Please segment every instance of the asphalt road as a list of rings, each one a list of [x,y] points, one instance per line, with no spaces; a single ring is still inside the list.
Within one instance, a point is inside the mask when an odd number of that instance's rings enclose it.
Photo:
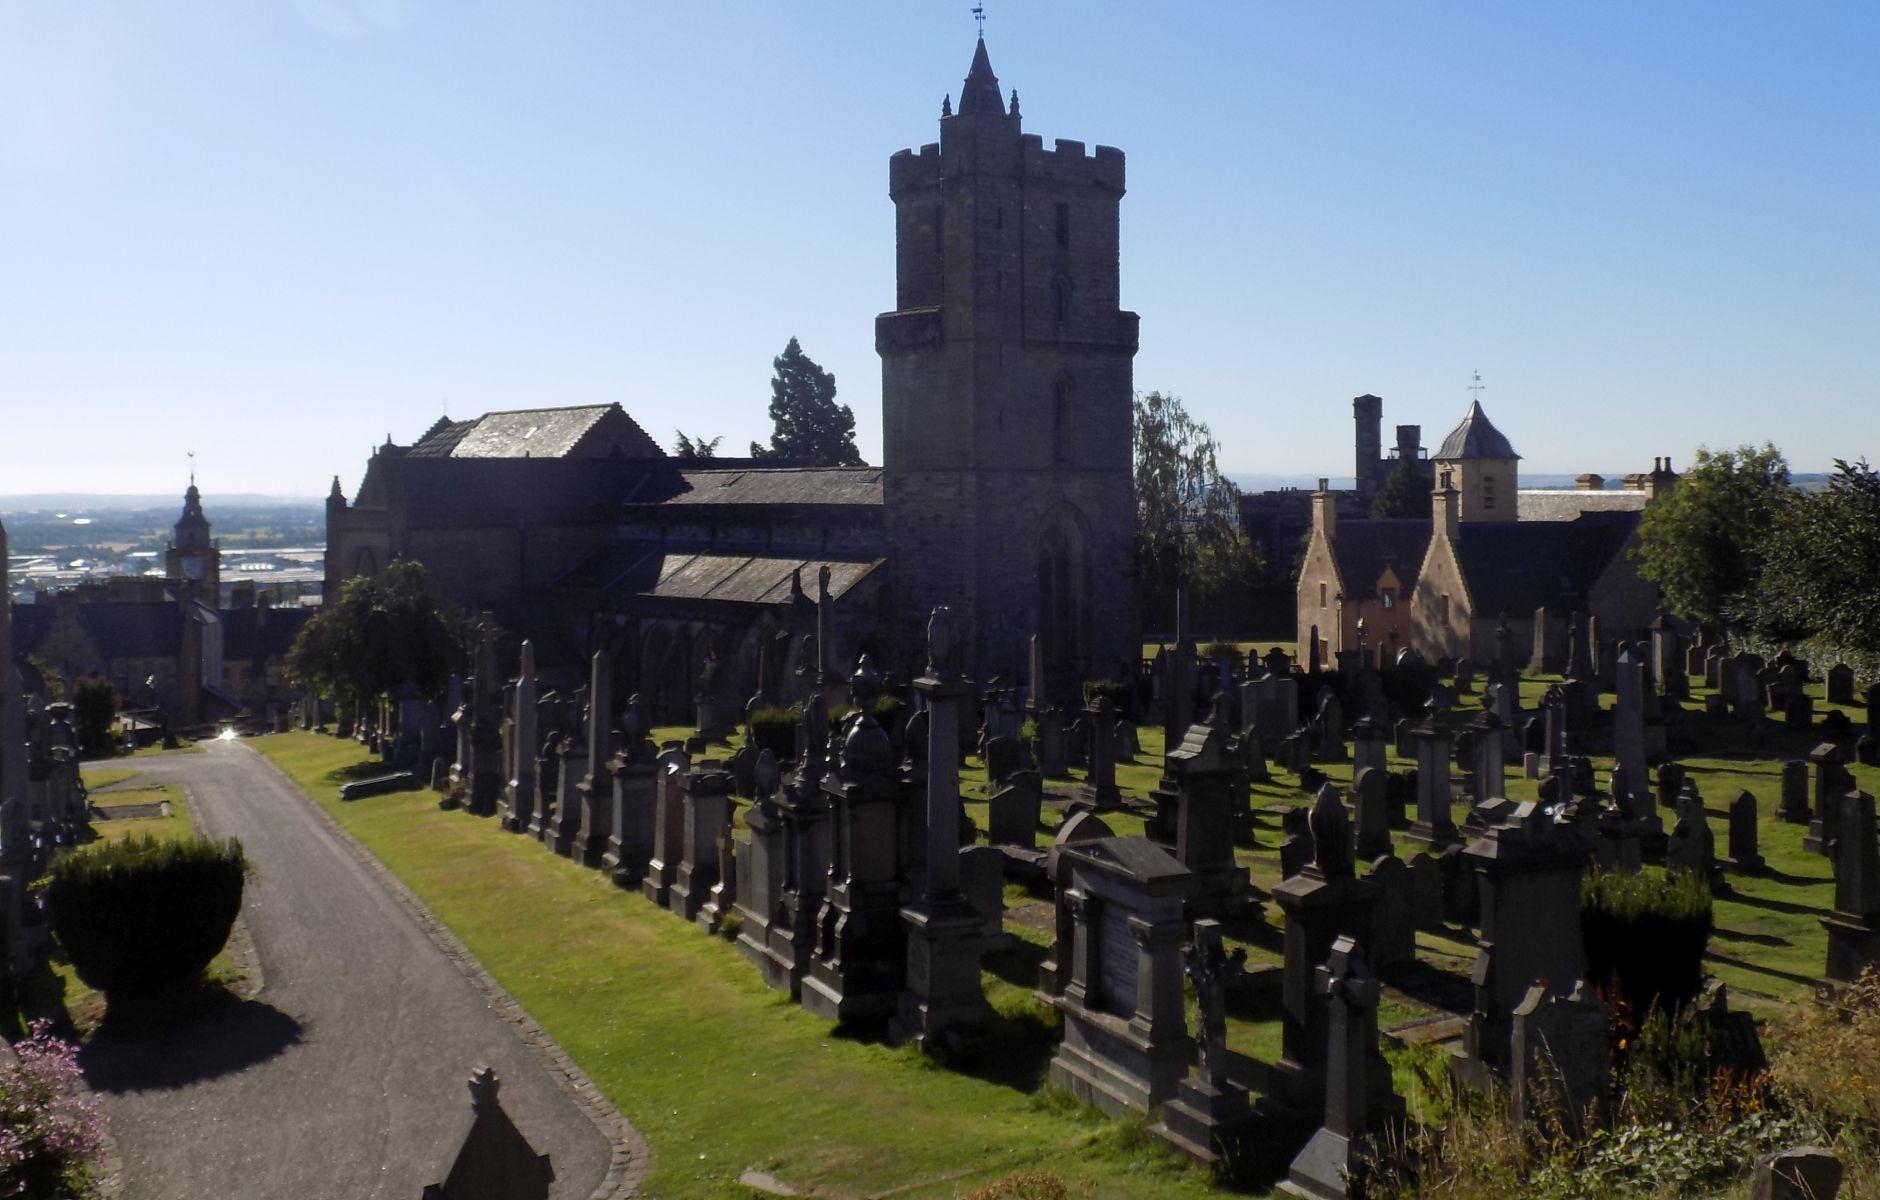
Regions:
[[[148,758],[136,764],[150,777],[182,785],[199,829],[213,837],[238,836],[260,872],[244,897],[244,920],[260,961],[264,987],[254,999],[160,1035],[95,1037],[80,1059],[119,1147],[126,1200],[196,1200],[203,1197],[415,1200],[427,1183],[440,1182],[470,1114],[467,1078],[480,1062],[497,1069],[503,1105],[537,1151],[551,1154],[557,1198],[589,1197],[606,1175],[614,1147],[543,1058],[430,937],[369,866],[337,838],[301,792],[264,758],[238,743],[211,742],[203,753]]]

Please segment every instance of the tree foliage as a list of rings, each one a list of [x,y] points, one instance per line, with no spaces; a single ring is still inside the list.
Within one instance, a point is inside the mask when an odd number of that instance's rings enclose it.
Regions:
[[[1880,667],[1880,475],[1863,460],[1853,464],[1838,459],[1825,491],[1791,494],[1760,545],[1761,572],[1753,603],[1757,632],[1780,642],[1813,641],[1846,659],[1859,662],[1870,676]]]
[[[1779,449],[1766,443],[1760,448],[1746,445],[1716,453],[1700,447],[1694,462],[1669,494],[1648,506],[1640,520],[1638,555],[1641,575],[1662,589],[1667,607],[1675,614],[1714,629],[1744,629],[1749,605],[1756,593],[1762,565],[1760,546],[1791,498],[1788,467]]]
[[[1207,425],[1191,419],[1179,397],[1154,391],[1135,397],[1133,445],[1137,515],[1137,578],[1144,595],[1165,595],[1184,581],[1203,594],[1258,577],[1263,564],[1239,526],[1239,489],[1219,473],[1217,458],[1219,447]]]
[[[73,701],[73,719],[82,757],[97,757],[109,754],[114,749],[112,731],[119,712],[118,698],[111,682],[104,678],[82,677],[75,683]]]
[[[774,457],[830,466],[856,466],[864,464],[854,443],[855,421],[850,407],[836,404],[836,379],[802,352],[798,340],[793,335],[781,355],[773,360],[772,398],[769,409],[774,428],[769,448],[753,441],[750,452],[753,458]]]
[[[722,436],[707,439],[702,436],[689,437],[683,431],[675,430],[677,440],[675,446],[675,455],[679,460],[688,461],[713,459],[717,457],[717,448],[722,440]]]
[[[1373,499],[1369,514],[1372,519],[1431,519],[1433,511],[1432,488],[1419,471],[1414,460],[1402,458],[1389,474]]]
[[[412,685],[428,696],[441,694],[450,676],[467,666],[470,635],[466,622],[440,608],[429,592],[427,572],[414,560],[396,560],[376,575],[347,579],[338,597],[303,625],[286,659],[289,680],[335,698],[352,709]]]

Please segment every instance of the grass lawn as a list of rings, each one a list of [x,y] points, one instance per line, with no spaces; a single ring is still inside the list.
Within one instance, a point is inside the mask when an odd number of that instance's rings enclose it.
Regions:
[[[747,1169],[763,1170],[800,1189],[915,1197],[953,1196],[1015,1171],[1046,1168],[1098,1197],[1199,1196],[1210,1193],[1209,1178],[1147,1140],[1140,1123],[1110,1121],[1036,1085],[1054,1039],[1029,993],[1038,955],[1030,942],[988,964],[987,992],[1003,1017],[991,1045],[958,1070],[935,1068],[913,1051],[845,1037],[762,985],[756,972],[726,939],[711,937],[487,820],[439,810],[428,793],[403,793],[341,804],[337,787],[366,756],[355,743],[296,732],[253,741],[409,885],[568,1052],[645,1136],[653,1152],[647,1193],[660,1196],[749,1196],[734,1180]]]

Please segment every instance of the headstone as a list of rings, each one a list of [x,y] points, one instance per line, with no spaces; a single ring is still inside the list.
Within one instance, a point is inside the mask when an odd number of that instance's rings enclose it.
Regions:
[[[1788,823],[1805,824],[1809,822],[1812,814],[1809,798],[1809,778],[1808,763],[1801,758],[1784,761],[1781,778],[1781,800],[1779,813],[1781,820]]]
[[[671,886],[684,853],[685,823],[683,784],[690,768],[690,757],[677,743],[669,743],[656,759],[653,846],[641,884],[642,896],[662,908],[669,906]]]
[[[730,827],[730,804],[731,776],[719,761],[706,760],[696,764],[681,780],[682,855],[675,869],[668,900],[668,909],[688,922],[698,920],[711,891],[719,881],[719,840]]]
[[[1387,775],[1382,769],[1368,767],[1359,770],[1353,780],[1352,800],[1356,818],[1356,853],[1359,858],[1367,861],[1392,854],[1386,799]],[[1380,961],[1378,965],[1381,970],[1386,965]]]
[[[1327,1011],[1323,1124],[1289,1165],[1287,1181],[1290,1190],[1309,1196],[1334,1198],[1365,1195],[1364,1181],[1375,1154],[1366,1135],[1390,1106],[1376,1101],[1389,1098],[1389,1074],[1377,1046],[1376,1011],[1381,989],[1364,961],[1364,954],[1352,937],[1343,934],[1332,944],[1327,960],[1314,971],[1313,991]]]
[[[1318,1110],[1326,1098],[1327,997],[1314,986],[1315,970],[1331,953],[1337,938],[1369,932],[1378,889],[1374,883],[1354,877],[1353,838],[1346,813],[1334,786],[1322,786],[1308,819],[1313,842],[1313,861],[1295,875],[1275,886],[1271,894],[1285,915],[1281,1059],[1269,1069],[1269,1093],[1281,1106],[1303,1114]]]
[[[1479,895],[1480,937],[1474,971],[1475,1001],[1464,1041],[1470,1063],[1505,1072],[1513,1014],[1535,979],[1576,979],[1584,976],[1585,962],[1580,933],[1580,884],[1589,849],[1573,830],[1559,826],[1536,804],[1519,804],[1510,819],[1469,845],[1463,855],[1473,872]]]
[[[1420,852],[1411,858],[1407,869],[1410,895],[1410,906],[1415,927],[1422,930],[1439,931],[1444,928],[1442,868],[1437,856],[1427,852]]]
[[[1174,839],[1176,860],[1192,873],[1188,911],[1191,917],[1241,916],[1247,912],[1251,903],[1247,869],[1236,864],[1233,848],[1233,833],[1236,813],[1232,785],[1237,766],[1229,749],[1227,721],[1190,726],[1179,746],[1166,756],[1167,770],[1173,776],[1177,790]]]
[[[1470,772],[1469,795],[1473,806],[1504,795],[1506,782],[1504,738],[1508,731],[1493,711],[1483,711],[1471,722],[1467,732],[1470,736]]]
[[[1617,658],[1613,714],[1615,762],[1624,768],[1623,779],[1632,791],[1622,800],[1615,795],[1615,800],[1623,808],[1640,814],[1649,811],[1651,803],[1649,791],[1644,721],[1645,665],[1634,660],[1629,648],[1622,648]]]
[[[1758,1162],[1752,1177],[1750,1192],[1751,1200],[1835,1200],[1843,1178],[1843,1166],[1831,1151],[1819,1147],[1801,1146],[1772,1155]]]
[[[1282,839],[1280,847],[1280,857],[1282,878],[1290,878],[1298,874],[1312,859],[1312,842],[1307,823],[1308,814],[1306,808],[1287,808],[1282,817]]]
[[[1558,1119],[1558,1133],[1570,1138],[1580,1138],[1593,1124],[1609,1115],[1611,1070],[1608,1010],[1581,979],[1573,985],[1570,994],[1551,993],[1547,983],[1536,982],[1512,1013],[1510,1074],[1513,1120],[1518,1124]],[[1556,1130],[1545,1130],[1543,1136],[1551,1136]]]
[[[1184,968],[1195,993],[1197,1012],[1195,1038],[1198,1075],[1181,1080],[1175,1097],[1162,1106],[1162,1121],[1152,1130],[1197,1161],[1209,1165],[1237,1152],[1251,1119],[1247,1089],[1228,1080],[1225,1004],[1229,981],[1240,969],[1244,949],[1229,957],[1222,947],[1219,922],[1204,918],[1195,922],[1191,943],[1183,952]]]
[[[1187,869],[1145,837],[1111,837],[1062,846],[1058,854],[1071,871],[1071,886],[1058,892],[1058,905],[1070,911],[1072,930],[1068,982],[1052,1002],[1064,1020],[1063,1039],[1050,1064],[1050,1082],[1115,1117],[1132,1110],[1146,1114],[1174,1096],[1194,1051],[1184,1024],[1181,948],[1188,932],[1182,906],[1193,880]]]
[[[1354,722],[1351,729],[1353,741],[1353,763],[1354,779],[1357,772],[1370,768],[1382,771],[1388,768],[1389,743],[1384,727],[1367,716]]]
[[[1430,722],[1414,727],[1412,733],[1417,761],[1417,816],[1406,836],[1410,840],[1426,843],[1436,850],[1454,842],[1457,836],[1451,812],[1452,805],[1450,739],[1446,730]]]
[[[1088,773],[1081,799],[1095,811],[1107,811],[1121,807],[1121,795],[1115,783],[1115,710],[1108,696],[1099,696],[1085,711],[1085,724],[1091,730]]]
[[[1872,795],[1854,790],[1842,798],[1839,804],[1840,833],[1835,846],[1835,888],[1834,911],[1820,919],[1828,934],[1826,978],[1840,982],[1853,982],[1867,966],[1880,962],[1880,848],[1876,847],[1875,802]]]
[[[1411,868],[1393,855],[1384,855],[1374,860],[1367,878],[1378,887],[1378,900],[1374,908],[1370,943],[1376,968],[1382,974],[1415,963],[1417,918],[1414,902]]]
[[[989,800],[988,840],[991,845],[1010,845],[1029,849],[1035,846],[1042,809],[1042,780],[1037,772],[1021,770],[1013,773],[1001,787],[994,791]]]
[[[582,806],[582,822],[569,850],[572,858],[589,866],[598,867],[607,849],[612,817],[612,784],[608,763],[612,753],[613,721],[612,654],[604,649],[596,652],[591,658],[585,743],[587,752],[585,770],[575,790]]]
[[[1833,742],[1824,742],[1815,747],[1808,756],[1814,779],[1814,813],[1802,843],[1805,852],[1831,855],[1833,843],[1840,827],[1839,812],[1843,795],[1854,785],[1846,766],[1844,753]]]
[[[1715,840],[1694,783],[1688,783],[1677,807],[1677,822],[1666,847],[1668,869],[1688,871],[1707,881],[1716,880]]]
[[[1017,737],[996,736],[987,739],[984,749],[984,758],[989,782],[995,785],[1002,784],[1015,772],[1025,768],[1026,764],[1023,744]]]
[[[1063,711],[1054,705],[1043,709],[1035,719],[1037,734],[1032,747],[1040,775],[1048,779],[1068,778],[1065,723]]]
[[[1730,808],[1728,841],[1729,855],[1735,870],[1741,873],[1758,873],[1764,869],[1765,861],[1759,852],[1759,836],[1756,796],[1745,790],[1739,792]]]

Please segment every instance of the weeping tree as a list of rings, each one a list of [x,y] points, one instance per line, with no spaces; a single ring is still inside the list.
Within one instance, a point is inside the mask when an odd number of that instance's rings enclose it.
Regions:
[[[1154,391],[1135,397],[1133,436],[1135,484],[1137,506],[1136,569],[1145,604],[1169,595],[1184,581],[1202,596],[1216,594],[1235,584],[1253,581],[1261,571],[1260,558],[1239,526],[1239,489],[1218,470],[1219,445],[1206,424],[1193,420],[1178,397]]]
[[[414,560],[397,560],[375,575],[353,577],[342,586],[338,597],[303,625],[286,658],[286,673],[294,684],[333,698],[352,713],[412,685],[428,696],[442,695],[450,676],[467,668],[471,633],[466,621],[442,609],[431,595],[424,566]]]

